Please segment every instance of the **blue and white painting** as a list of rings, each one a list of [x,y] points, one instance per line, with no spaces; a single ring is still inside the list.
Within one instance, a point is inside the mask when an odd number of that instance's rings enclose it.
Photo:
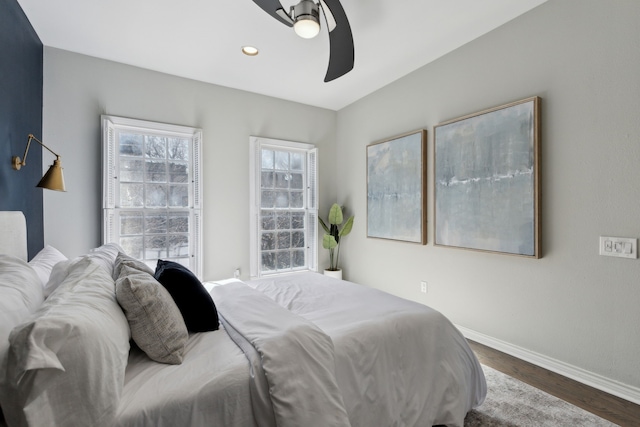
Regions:
[[[426,131],[420,131],[367,147],[367,215],[368,237],[372,237],[399,240],[426,244],[423,231],[425,226],[423,222],[423,180],[424,150],[423,143],[426,138]]]
[[[520,103],[436,126],[435,133],[435,244],[537,257],[536,173],[536,119],[538,98],[531,98]]]

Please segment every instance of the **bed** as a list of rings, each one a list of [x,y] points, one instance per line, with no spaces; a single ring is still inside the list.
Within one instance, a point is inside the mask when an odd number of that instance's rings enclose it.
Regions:
[[[483,402],[487,388],[480,365],[459,331],[440,313],[423,305],[402,299],[368,287],[307,272],[246,281],[231,279],[199,284],[214,303],[220,328],[205,332],[175,332],[179,344],[164,364],[152,359],[146,344],[138,346],[139,328],[119,299],[121,284],[149,279],[141,271],[123,266],[127,257],[108,245],[89,251],[85,256],[70,260],[48,247],[27,264],[26,250],[9,243],[0,245],[0,290],[1,317],[0,330],[0,404],[9,427],[30,425],[199,426],[247,427],[382,426],[462,426],[467,412]],[[24,217],[0,213],[0,229],[24,227]],[[144,338],[155,346],[153,333],[146,332]],[[190,324],[184,313],[184,324]]]

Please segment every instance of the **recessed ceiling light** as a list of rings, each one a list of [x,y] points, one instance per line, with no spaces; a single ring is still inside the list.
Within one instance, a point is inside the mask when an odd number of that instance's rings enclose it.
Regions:
[[[242,49],[242,51],[245,55],[250,56],[254,56],[258,55],[259,51],[256,47],[250,46],[243,46]]]

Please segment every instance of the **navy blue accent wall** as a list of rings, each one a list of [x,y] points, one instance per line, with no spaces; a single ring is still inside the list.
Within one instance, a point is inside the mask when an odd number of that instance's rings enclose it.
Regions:
[[[12,156],[23,156],[29,133],[33,133],[38,139],[42,140],[43,74],[43,45],[20,6],[16,0],[0,0],[0,210],[23,211],[26,217],[28,233],[28,250],[31,259],[44,245],[43,215],[43,190],[35,187],[42,176],[42,150],[38,143],[32,143],[27,159],[27,165],[19,171],[14,170],[11,165]]]

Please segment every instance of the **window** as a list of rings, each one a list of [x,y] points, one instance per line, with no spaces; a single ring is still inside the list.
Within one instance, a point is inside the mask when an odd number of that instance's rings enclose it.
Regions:
[[[142,260],[154,269],[158,259],[172,260],[186,266],[198,276],[202,277],[201,246],[200,148],[202,141],[202,133],[199,129],[110,116],[102,116],[103,144],[103,235],[105,243],[114,242],[120,244],[129,256]]]
[[[256,277],[279,273],[317,269],[317,192],[316,165],[317,151],[313,145],[265,138],[250,137],[251,151],[250,165],[251,173],[251,276]]]

